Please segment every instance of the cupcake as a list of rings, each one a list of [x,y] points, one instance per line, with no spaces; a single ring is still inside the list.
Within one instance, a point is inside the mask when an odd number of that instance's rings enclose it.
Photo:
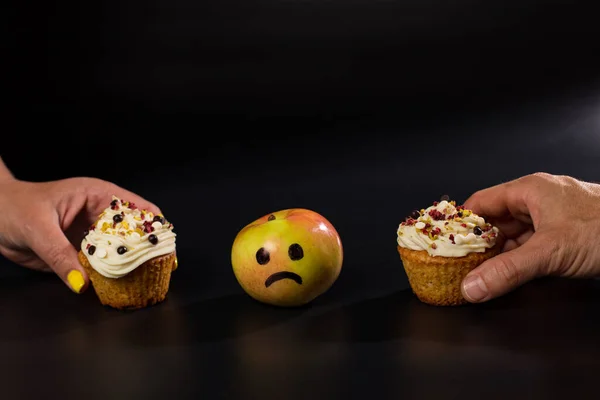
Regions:
[[[400,224],[397,230],[397,248],[412,291],[418,299],[427,304],[439,306],[453,306],[467,303],[461,292],[461,282],[468,273],[486,260],[498,254],[502,248],[498,228],[486,222],[484,218],[461,206],[457,206],[454,201],[443,200],[419,211],[415,211]]]
[[[176,235],[173,231],[173,225],[161,215],[155,215],[151,212],[139,209],[132,203],[113,196],[112,202],[100,215],[96,223],[90,227],[82,241],[78,256],[81,264],[89,275],[91,283],[97,296],[102,304],[118,309],[138,309],[161,302],[166,298],[169,288],[171,273],[177,266],[175,239]]]

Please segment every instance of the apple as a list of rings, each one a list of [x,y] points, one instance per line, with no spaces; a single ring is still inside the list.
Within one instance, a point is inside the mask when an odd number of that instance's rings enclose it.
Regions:
[[[253,298],[263,303],[286,307],[302,306],[310,302],[330,289],[340,275],[343,261],[343,247],[339,234],[331,223],[324,217],[318,213],[308,209],[298,208],[290,208],[265,215],[250,223],[238,232],[233,243],[231,253],[231,261],[235,277],[245,292]]]

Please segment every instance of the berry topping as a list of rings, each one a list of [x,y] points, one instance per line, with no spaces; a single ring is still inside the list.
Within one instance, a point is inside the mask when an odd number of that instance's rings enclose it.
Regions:
[[[431,209],[428,214],[436,221],[445,220],[445,214],[435,209]]]
[[[127,252],[127,248],[124,246],[119,246],[117,249],[117,253],[121,255]]]
[[[158,243],[158,239],[156,235],[154,234],[150,234],[148,238],[149,242],[154,245],[156,245]]]
[[[411,218],[414,219],[418,219],[421,215],[419,211],[418,210],[414,210],[410,215]]]
[[[417,220],[412,218],[408,218],[405,222],[401,223],[404,225],[409,226],[415,225],[417,222]]]
[[[161,224],[165,224],[165,220],[164,217],[160,216],[161,215],[156,215],[155,217],[154,215],[153,222],[159,221],[157,222],[160,222]]]
[[[96,249],[96,246],[92,245],[88,247],[88,253],[89,255],[93,255]]]
[[[152,222],[150,221],[145,221],[143,222],[144,232],[149,233],[153,232],[154,231],[154,227],[152,226]]]
[[[117,199],[113,199],[110,204],[110,208],[114,210],[118,209],[118,201]]]
[[[123,221],[123,215],[119,214],[117,214],[113,216],[113,220],[115,223],[119,223]]]
[[[475,226],[473,230],[473,232],[474,234],[479,236],[482,235],[483,231],[482,230],[479,226]]]

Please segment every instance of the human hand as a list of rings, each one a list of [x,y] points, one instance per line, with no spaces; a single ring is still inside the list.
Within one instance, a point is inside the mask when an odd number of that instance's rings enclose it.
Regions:
[[[0,253],[17,264],[36,270],[54,272],[76,293],[81,293],[88,288],[89,278],[78,261],[77,254],[85,230],[91,225],[110,202],[113,195],[131,202],[156,214],[160,213],[158,207],[137,195],[109,182],[93,178],[72,178],[40,183],[21,181],[13,178],[0,180]]]
[[[533,279],[545,276],[557,276],[579,278],[600,277],[600,185],[581,181],[568,176],[557,176],[544,173],[536,173],[474,193],[463,205],[483,216],[500,229],[507,239],[502,253],[490,259],[468,274],[463,281],[462,290],[463,296],[471,302],[483,302],[505,294]]]

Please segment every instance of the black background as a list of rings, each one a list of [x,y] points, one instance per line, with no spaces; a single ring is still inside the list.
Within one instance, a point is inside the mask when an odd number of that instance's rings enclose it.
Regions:
[[[6,12],[4,113],[0,155],[18,178],[36,181],[90,175],[117,183],[155,202],[175,225],[181,268],[174,278],[168,301],[161,306],[127,315],[100,308],[91,291],[77,298],[53,277],[34,274],[6,263],[0,282],[2,381],[7,398],[33,398],[42,392],[64,397],[110,398],[118,394],[138,397],[217,398],[277,398],[284,390],[289,398],[470,396],[548,398],[561,393],[584,394],[594,387],[600,354],[594,350],[600,328],[594,316],[600,299],[596,282],[538,282],[488,305],[441,311],[420,305],[411,295],[395,248],[395,229],[405,215],[446,193],[461,202],[478,189],[538,171],[572,175],[587,180],[598,181],[600,141],[600,28],[590,2],[574,1],[293,1],[206,1],[12,4]],[[261,215],[288,207],[308,207],[325,215],[339,230],[345,249],[344,271],[332,289],[306,310],[272,310],[249,301],[233,278],[229,260],[231,242],[239,229]]]

